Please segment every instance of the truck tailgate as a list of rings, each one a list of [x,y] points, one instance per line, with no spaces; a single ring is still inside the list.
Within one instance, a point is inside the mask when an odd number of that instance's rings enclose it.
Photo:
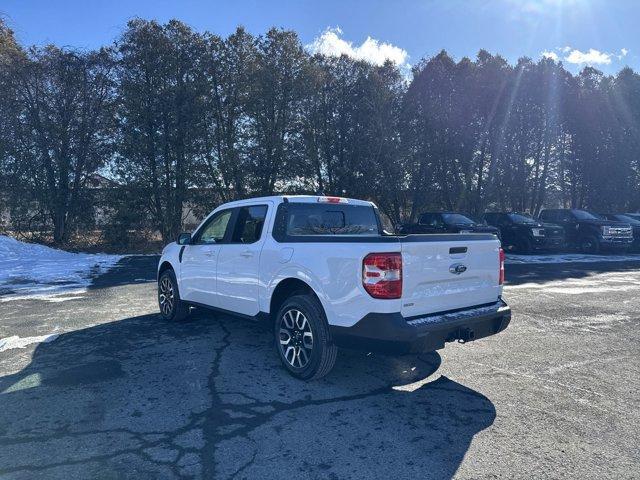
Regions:
[[[499,281],[499,250],[500,244],[496,237],[484,234],[466,234],[462,235],[418,235],[405,237],[401,241],[401,249],[403,261],[403,287],[401,313],[405,317],[409,317],[464,308],[496,302],[501,292]]]

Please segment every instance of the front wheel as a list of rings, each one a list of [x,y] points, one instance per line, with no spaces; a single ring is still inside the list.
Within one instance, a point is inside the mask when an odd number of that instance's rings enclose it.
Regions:
[[[597,238],[593,236],[589,236],[582,239],[580,243],[582,253],[593,254],[597,254],[599,250],[599,244]]]
[[[291,375],[303,380],[309,380],[321,378],[328,374],[335,364],[337,353],[337,348],[331,341],[328,325],[322,306],[314,295],[294,295],[285,301],[275,317],[275,347],[284,366]]]
[[[174,271],[170,269],[164,271],[161,275],[158,281],[158,302],[162,318],[166,320],[175,321],[183,320],[189,314],[189,307],[180,297],[177,282]]]
[[[526,239],[519,240],[517,249],[519,254],[530,254],[532,251],[532,244],[530,240],[525,238]]]

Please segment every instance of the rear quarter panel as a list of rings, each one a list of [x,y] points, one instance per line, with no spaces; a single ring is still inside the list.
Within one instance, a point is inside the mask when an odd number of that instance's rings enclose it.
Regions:
[[[270,238],[265,245],[261,257],[261,282],[264,287],[264,295],[261,301],[261,310],[268,312],[270,299],[278,283],[288,278],[296,278],[305,282],[313,289],[323,306],[329,324],[348,327],[353,325],[369,312],[391,313],[400,311],[400,300],[383,300],[371,298],[362,285],[362,261],[367,254],[377,252],[400,252],[400,243],[342,243],[337,242],[325,243],[279,243]]]

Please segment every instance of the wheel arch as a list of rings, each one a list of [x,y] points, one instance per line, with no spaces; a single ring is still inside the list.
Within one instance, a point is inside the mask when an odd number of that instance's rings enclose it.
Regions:
[[[312,287],[306,282],[298,278],[293,277],[289,277],[280,281],[275,287],[271,295],[269,302],[269,312],[271,317],[277,314],[278,311],[287,298],[296,294],[311,294],[319,301],[326,313],[323,303]]]
[[[159,265],[158,270],[157,279],[159,280],[161,275],[167,270],[172,269],[175,274],[175,270],[173,266],[169,261],[165,260]]]

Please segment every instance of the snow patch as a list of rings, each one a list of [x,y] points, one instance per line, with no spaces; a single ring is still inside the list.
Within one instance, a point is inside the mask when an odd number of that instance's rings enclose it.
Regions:
[[[57,291],[50,293],[38,293],[22,295],[14,294],[0,295],[0,303],[18,300],[39,300],[54,303],[59,303],[71,300],[81,299],[88,290],[85,288],[79,289]]]
[[[559,263],[583,263],[606,262],[617,262],[640,261],[640,254],[608,255],[567,254],[525,255],[507,254],[505,264],[536,264]]]
[[[49,334],[46,335],[27,337],[12,336],[0,339],[0,353],[11,349],[24,348],[30,344],[39,343],[48,343],[53,341],[58,338],[59,334]]]
[[[118,255],[73,253],[51,248],[41,245],[22,242],[6,236],[0,235],[0,301],[6,301],[21,298],[39,298],[49,301],[62,301],[71,300],[70,296],[61,297],[62,292],[69,294],[83,292],[79,290],[91,284],[91,279],[113,267],[123,257]]]

